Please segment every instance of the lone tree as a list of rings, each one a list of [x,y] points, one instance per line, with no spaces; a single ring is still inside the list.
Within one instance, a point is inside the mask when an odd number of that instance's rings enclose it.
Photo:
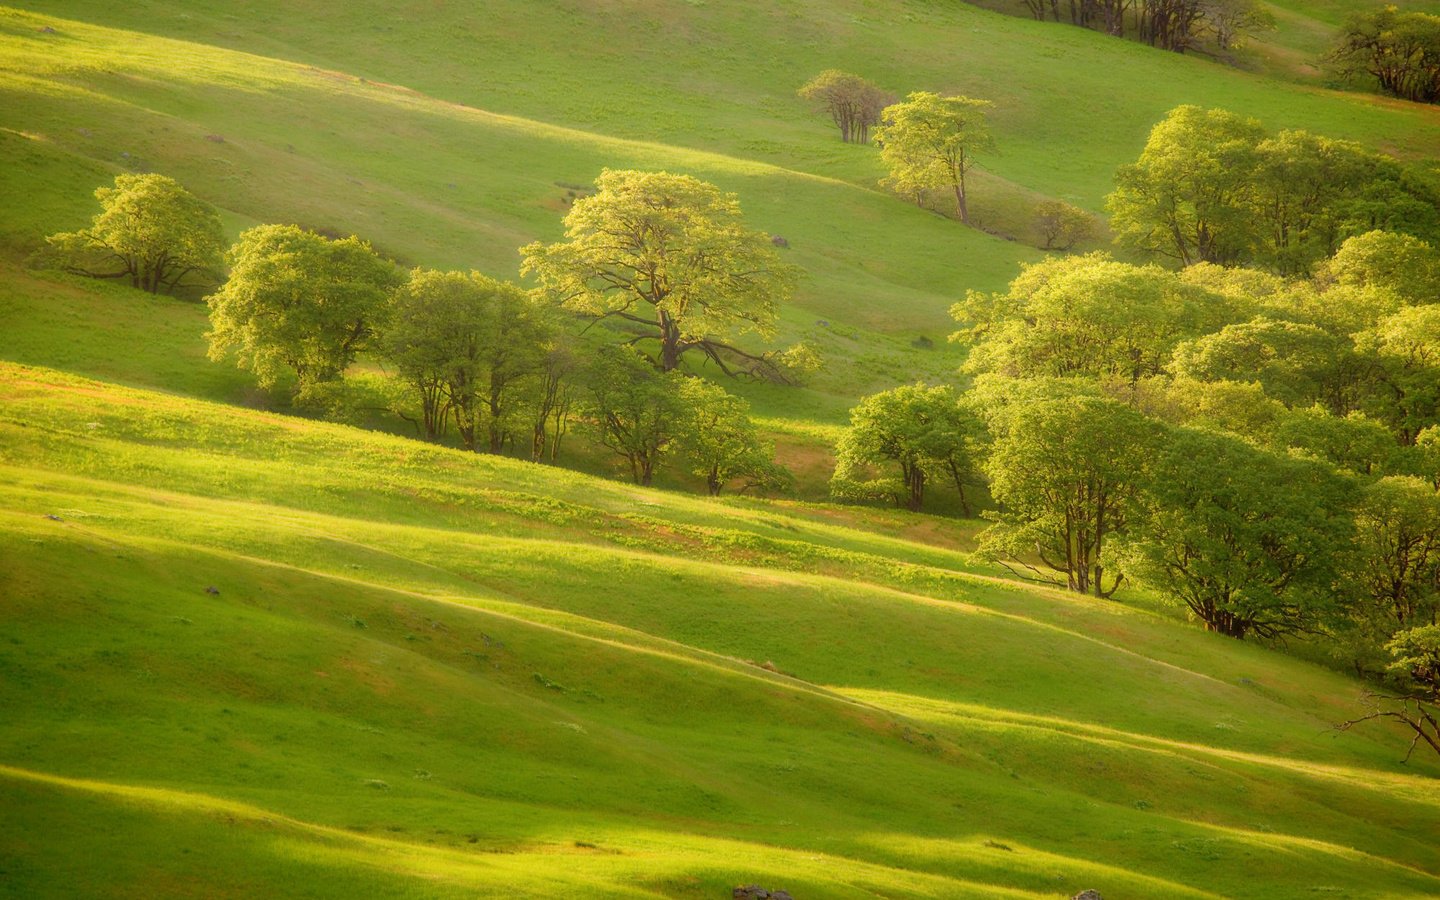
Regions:
[[[944,96],[931,92],[913,92],[905,101],[887,107],[882,114],[882,126],[875,136],[891,173],[884,182],[900,193],[918,196],[925,190],[949,188],[954,193],[957,214],[964,223],[970,224],[965,179],[975,163],[975,156],[994,148],[985,113],[991,102],[960,96]]]
[[[893,101],[891,95],[859,76],[833,69],[822,72],[798,90],[799,96],[813,103],[830,116],[839,130],[844,141],[864,144],[869,142],[871,128],[879,123],[882,110]]]
[[[224,242],[221,220],[213,207],[192,195],[171,178],[156,174],[123,174],[116,177],[114,186],[96,189],[95,195],[103,207],[88,229],[48,236],[48,251],[41,257],[68,272],[91,277],[128,279],[133,287],[153,293],[172,292],[187,276],[196,275],[211,283],[219,276]]]
[[[1046,200],[1037,205],[1035,213],[1035,227],[1043,241],[1041,249],[1068,252],[1077,244],[1092,239],[1096,230],[1096,223],[1093,216],[1079,208],[1060,200]]]
[[[545,294],[565,309],[596,319],[620,319],[636,333],[626,343],[657,342],[657,367],[667,372],[676,369],[685,353],[697,350],[729,375],[738,371],[784,381],[788,374],[777,355],[748,352],[728,342],[733,336],[752,332],[766,339],[774,334],[778,304],[788,298],[797,273],[780,261],[768,235],[745,228],[737,198],[688,175],[607,169],[597,178],[597,193],[577,200],[565,220],[566,240],[548,245],[536,242],[523,247],[522,273],[536,275]]]
[[[291,225],[265,225],[246,230],[226,255],[231,272],[228,282],[206,300],[210,307],[209,357],[217,361],[234,352],[239,366],[254,373],[263,387],[273,386],[287,370],[296,376],[300,394],[320,383],[338,380],[373,334],[386,309],[389,293],[403,281],[400,272],[356,236],[334,241]]]

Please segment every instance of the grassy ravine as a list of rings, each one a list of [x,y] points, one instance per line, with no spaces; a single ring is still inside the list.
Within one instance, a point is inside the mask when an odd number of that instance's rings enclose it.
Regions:
[[[1422,897],[1440,892],[1440,805],[1431,762],[1398,765],[1399,736],[1381,729],[1338,735],[1328,727],[1351,710],[1358,687],[1334,673],[1127,608],[1001,582],[959,554],[891,537],[861,514],[828,520],[793,504],[680,496],[376,435],[5,364],[0,366],[0,701],[0,892],[12,895],[463,895],[474,893],[716,896],[736,882],[760,881],[808,896],[1059,896],[1093,885],[1112,897]]]

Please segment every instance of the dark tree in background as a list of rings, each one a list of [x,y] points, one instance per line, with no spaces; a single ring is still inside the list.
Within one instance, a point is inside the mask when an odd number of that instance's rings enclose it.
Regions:
[[[798,94],[831,117],[845,142],[868,143],[870,139],[870,129],[879,124],[881,111],[895,101],[893,96],[859,76],[837,70],[832,69],[822,72],[798,90]]]

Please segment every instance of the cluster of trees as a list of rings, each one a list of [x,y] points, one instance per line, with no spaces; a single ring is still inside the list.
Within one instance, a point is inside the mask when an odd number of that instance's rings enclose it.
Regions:
[[[1036,20],[1063,21],[1118,37],[1132,37],[1163,49],[1183,53],[1209,40],[1221,52],[1237,48],[1246,37],[1275,28],[1274,18],[1258,0],[1021,0],[1027,10]]]
[[[1328,58],[1343,76],[1368,76],[1384,91],[1398,98],[1425,103],[1440,103],[1440,16],[1423,12],[1401,11],[1391,4],[1374,11],[1354,13],[1347,19]]]
[[[1070,588],[1104,596],[1130,576],[1182,598],[1208,627],[1238,637],[1307,630],[1328,610],[1323,598],[1347,558],[1347,591],[1369,596],[1400,627],[1435,620],[1440,605],[1440,252],[1411,237],[1376,232],[1351,239],[1317,280],[1289,281],[1261,272],[1198,265],[1180,272],[1117,262],[1102,254],[1057,258],[1028,268],[1001,294],[972,293],[955,309],[976,387],[958,400],[944,388],[905,387],[868,398],[854,412],[852,430],[841,443],[836,493],[852,497],[866,467],[893,466],[894,495],[919,508],[924,481],[913,473],[983,473],[997,508],[985,546],[998,557],[1055,571]]]
[[[1413,235],[1431,241],[1440,240],[1440,176],[1353,144],[1292,129],[1271,135],[1256,121],[1222,110],[1181,105],[1153,129],[1138,161],[1117,171],[1117,188],[1106,200],[1118,244],[1186,265],[1202,262],[1262,268],[1285,275],[1308,275],[1317,262],[1333,255],[1348,237],[1378,229]]]
[[[954,309],[974,386],[961,396],[944,387],[905,386],[867,398],[852,412],[852,426],[839,444],[833,490],[839,498],[887,496],[914,509],[925,505],[925,487],[941,478],[974,496],[990,495],[981,551],[1023,575],[1103,598],[1133,581],[1183,604],[1207,629],[1235,638],[1325,634],[1364,674],[1383,674],[1385,649],[1411,645],[1440,621],[1440,251],[1412,236],[1375,231],[1350,239],[1308,279],[1286,279],[1267,272],[1202,264],[1179,270],[1120,262],[1102,254],[1053,258],[1025,269],[1004,293],[971,293]],[[1434,711],[1412,693],[1397,694],[1375,714],[1405,712],[1420,727]]]
[[[402,270],[357,237],[335,239],[292,225],[264,225],[246,230],[221,258],[221,229],[216,211],[162,175],[123,175],[97,194],[105,208],[89,230],[50,237],[50,260],[71,271],[133,279],[135,286],[153,291],[172,289],[191,273],[229,274],[207,300],[210,309],[209,354],[216,361],[232,358],[266,388],[286,387],[297,404],[324,406],[344,395],[345,373],[365,353],[394,371],[384,392],[391,410],[413,423],[422,438],[439,442],[452,433],[466,449],[554,461],[573,420],[625,464],[635,483],[650,484],[661,462],[679,461],[715,495],[731,483],[780,491],[789,481],[749,417],[748,404],[713,383],[680,371],[687,354],[728,374],[745,373],[784,382],[801,378],[820,364],[805,345],[769,352],[745,350],[732,342],[737,334],[773,335],[778,305],[787,298],[798,272],[780,261],[767,235],[746,229],[736,198],[691,177],[652,172],[605,171],[592,194],[574,203],[562,242],[525,246],[523,269],[540,283],[535,291],[473,271]],[[583,333],[603,321],[622,327]]]

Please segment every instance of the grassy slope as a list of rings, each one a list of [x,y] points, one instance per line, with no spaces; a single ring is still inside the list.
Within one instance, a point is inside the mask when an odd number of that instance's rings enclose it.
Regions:
[[[225,209],[232,228],[280,219],[357,232],[411,262],[514,273],[520,243],[557,235],[568,183],[586,184],[602,166],[664,167],[693,172],[739,192],[755,225],[787,237],[808,277],[782,324],[782,340],[811,339],[833,363],[807,394],[751,392],[766,414],[836,421],[857,394],[916,377],[943,378],[957,363],[949,349],[917,351],[909,343],[920,334],[938,340],[948,329],[947,306],[967,288],[998,288],[1035,252],[897,203],[873,189],[881,170],[873,149],[843,145],[793,94],[793,87],[824,65],[847,65],[898,89],[934,87],[993,97],[1000,149],[976,191],[980,218],[1022,235],[1030,202],[1056,194],[1097,209],[1115,166],[1133,157],[1150,125],[1175,103],[1190,102],[1246,109],[1274,126],[1301,125],[1415,155],[1440,143],[1440,115],[1429,109],[1285,85],[1083,32],[991,14],[962,4],[913,4],[893,13],[839,0],[818,13],[807,4],[776,4],[757,14],[729,4],[577,3],[549,17],[520,2],[488,4],[483,14],[455,6],[299,7],[254,3],[220,12],[171,4],[64,4],[62,12],[139,30],[130,31],[11,10],[0,15],[0,185],[27,201],[0,209],[0,243],[23,248],[57,227],[79,227],[94,207],[88,193],[114,170],[141,168],[164,170]]]
[[[8,643],[0,645],[0,702],[14,714],[0,726],[1,858],[15,892],[87,892],[103,882],[122,896],[214,875],[234,894],[299,887],[321,897],[360,889],[432,895],[505,884],[523,891],[706,894],[752,879],[821,895],[999,896],[1001,887],[1044,897],[1097,885],[1109,896],[1309,896],[1317,889],[1375,896],[1420,896],[1440,890],[1440,857],[1428,839],[1440,825],[1428,763],[1406,770],[1393,734],[1328,732],[1357,692],[1341,677],[1264,650],[1202,635],[1147,614],[998,583],[953,552],[898,541],[860,522],[830,525],[788,505],[681,497],[319,425],[10,366],[0,369],[0,567]],[[742,661],[773,661],[789,678]],[[53,859],[76,859],[58,878]]]

